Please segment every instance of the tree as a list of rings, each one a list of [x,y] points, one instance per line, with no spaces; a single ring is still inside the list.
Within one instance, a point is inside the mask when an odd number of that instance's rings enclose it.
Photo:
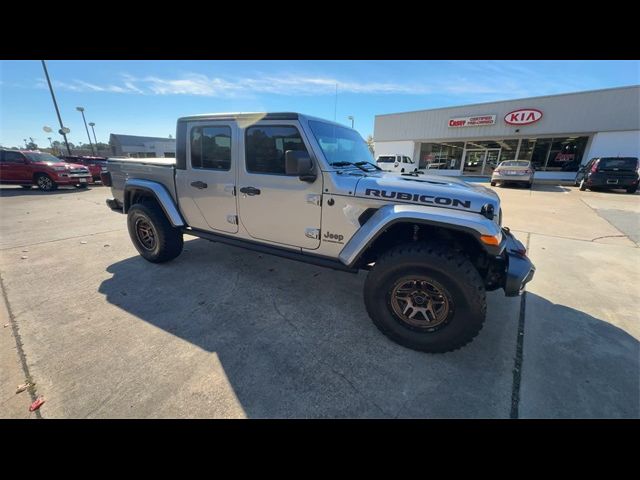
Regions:
[[[375,144],[373,136],[370,133],[367,137],[366,142],[370,151],[373,156],[374,154],[374,149],[375,151],[374,144]]]
[[[29,150],[36,150],[38,149],[38,145],[32,141],[31,141],[26,144],[26,149]]]

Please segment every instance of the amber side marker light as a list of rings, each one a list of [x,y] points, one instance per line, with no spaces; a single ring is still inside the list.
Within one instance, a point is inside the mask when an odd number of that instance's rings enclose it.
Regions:
[[[498,246],[500,244],[501,236],[501,235],[494,236],[488,235],[481,235],[480,240],[484,243],[488,245]]]

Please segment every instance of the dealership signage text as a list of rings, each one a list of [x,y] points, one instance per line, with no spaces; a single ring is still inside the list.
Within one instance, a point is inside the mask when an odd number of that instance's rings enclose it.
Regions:
[[[480,116],[474,116],[451,118],[448,123],[448,126],[456,128],[461,127],[467,127],[487,125],[491,125],[495,124],[496,115],[484,115]]]
[[[504,119],[507,124],[514,125],[525,125],[534,123],[541,119],[543,115],[542,111],[535,109],[520,109],[507,113],[504,118]]]

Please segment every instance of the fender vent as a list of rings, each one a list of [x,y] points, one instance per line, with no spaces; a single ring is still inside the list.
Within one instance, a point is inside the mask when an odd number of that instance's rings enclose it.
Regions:
[[[358,217],[358,221],[360,225],[361,226],[365,224],[376,212],[379,209],[375,208],[368,208]]]

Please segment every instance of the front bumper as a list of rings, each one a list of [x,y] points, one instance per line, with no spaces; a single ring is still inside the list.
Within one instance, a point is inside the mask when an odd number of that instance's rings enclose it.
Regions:
[[[55,180],[54,180],[56,184],[61,185],[69,185],[88,184],[92,182],[92,177],[90,174],[82,175],[71,174],[69,175],[57,175]]]
[[[532,280],[535,273],[535,267],[526,254],[526,249],[522,243],[510,232],[508,228],[503,228],[502,231],[505,241],[505,247],[503,253],[506,266],[506,270],[504,280],[504,287],[505,295],[509,297],[520,295],[524,289],[525,285]]]

